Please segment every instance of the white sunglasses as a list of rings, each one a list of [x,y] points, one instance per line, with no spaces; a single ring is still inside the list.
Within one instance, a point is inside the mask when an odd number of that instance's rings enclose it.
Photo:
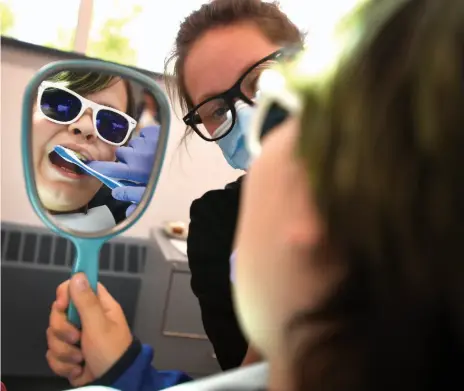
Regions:
[[[50,121],[57,124],[68,125],[78,120],[88,108],[92,109],[94,129],[97,136],[102,141],[111,145],[118,146],[124,145],[137,125],[137,121],[125,113],[110,107],[98,104],[83,97],[71,90],[62,86],[58,83],[43,81],[39,87],[37,102],[38,108],[41,114]]]
[[[289,88],[284,76],[277,69],[267,69],[262,72],[258,81],[259,98],[256,107],[256,112],[253,118],[249,132],[247,132],[246,143],[252,159],[256,159],[261,154],[262,142],[262,137],[271,129],[284,121],[291,116],[300,116],[302,109],[302,102],[300,96]]]

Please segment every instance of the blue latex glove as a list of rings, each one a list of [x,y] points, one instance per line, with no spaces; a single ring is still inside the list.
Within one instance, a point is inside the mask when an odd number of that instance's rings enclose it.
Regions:
[[[140,186],[125,186],[117,188],[112,191],[112,195],[115,199],[126,202],[131,202],[136,203],[128,208],[125,216],[129,216],[136,208],[142,197],[151,174],[155,158],[155,154],[159,138],[160,126],[151,126],[142,129],[139,136],[132,139],[127,146],[119,147],[116,151],[117,162],[97,161],[90,162],[88,166],[97,171],[112,178],[140,183]]]
[[[234,250],[231,255],[229,259],[230,265],[230,281],[233,283],[235,283],[236,268],[235,269],[236,257],[236,251],[238,250]]]

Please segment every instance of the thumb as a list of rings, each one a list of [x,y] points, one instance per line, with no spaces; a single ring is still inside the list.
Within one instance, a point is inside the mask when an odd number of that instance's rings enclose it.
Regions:
[[[105,313],[108,312],[113,311],[117,308],[119,308],[119,304],[117,302],[108,291],[105,287],[105,286],[100,283],[98,283],[97,292],[98,298],[100,302],[102,308]]]
[[[126,211],[126,217],[128,218],[134,211],[138,206],[137,204],[133,204],[129,206]]]
[[[87,328],[88,327],[96,328],[104,325],[106,320],[102,306],[98,298],[91,288],[85,274],[81,273],[77,273],[71,278],[70,285],[70,295],[73,302],[81,319],[82,326]]]
[[[131,202],[140,203],[146,189],[146,186],[124,186],[120,187],[116,187],[112,192],[112,196],[117,200],[124,202]]]
[[[156,143],[158,140],[160,132],[160,126],[148,126],[144,128],[143,128],[140,133],[140,137],[142,137],[150,140],[151,143]]]

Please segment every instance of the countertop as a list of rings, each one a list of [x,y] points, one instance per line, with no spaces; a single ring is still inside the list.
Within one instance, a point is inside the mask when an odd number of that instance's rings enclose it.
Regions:
[[[184,254],[172,244],[171,239],[165,233],[162,228],[158,227],[151,230],[151,237],[155,239],[159,245],[159,249],[160,248],[166,261],[171,262],[187,262],[188,260],[187,256]]]

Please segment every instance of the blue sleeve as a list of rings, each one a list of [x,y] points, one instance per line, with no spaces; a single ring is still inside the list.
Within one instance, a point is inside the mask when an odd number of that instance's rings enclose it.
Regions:
[[[159,371],[152,367],[151,364],[153,357],[153,349],[147,345],[142,345],[140,352],[132,363],[111,386],[112,387],[122,391],[157,391],[176,385],[190,381],[192,379],[184,373],[179,371]]]

